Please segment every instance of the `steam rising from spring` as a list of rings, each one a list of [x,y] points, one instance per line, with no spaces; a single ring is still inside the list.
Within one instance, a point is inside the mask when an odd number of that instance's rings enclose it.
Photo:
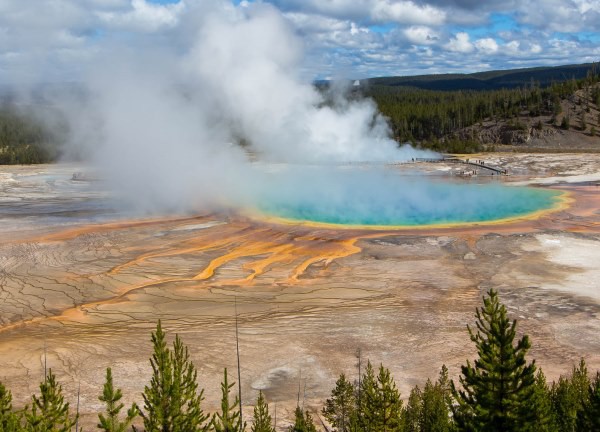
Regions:
[[[249,154],[264,161],[294,163],[332,163],[366,161],[400,161],[428,154],[406,146],[401,148],[391,139],[388,125],[371,100],[350,101],[338,93],[331,103],[300,75],[303,56],[302,42],[275,7],[264,4],[245,4],[236,7],[221,1],[208,1],[189,8],[182,21],[165,40],[156,39],[152,52],[136,49],[147,44],[135,39],[125,48],[109,38],[100,44],[98,57],[86,75],[85,85],[89,96],[84,107],[77,103],[63,103],[72,124],[74,146],[83,148],[126,201],[148,210],[182,210],[229,205],[246,200],[262,183],[252,188],[256,173],[249,162]],[[299,178],[298,182],[310,182],[311,178]]]

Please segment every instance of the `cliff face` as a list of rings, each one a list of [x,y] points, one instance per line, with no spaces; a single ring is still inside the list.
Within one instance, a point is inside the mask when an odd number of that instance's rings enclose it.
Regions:
[[[549,127],[539,129],[532,126],[515,127],[504,122],[496,123],[489,122],[471,127],[462,130],[458,136],[462,139],[474,139],[483,144],[520,145],[530,145],[535,142],[542,142],[546,143],[555,140],[557,135],[560,135],[562,131]]]
[[[473,139],[486,146],[508,146],[532,149],[541,149],[567,151],[600,151],[600,109],[591,99],[585,90],[579,90],[561,102],[561,112],[553,119],[550,115],[531,116],[525,111],[518,117],[509,121],[490,119],[484,122],[463,129],[458,132],[459,139]],[[568,127],[564,124],[568,122]]]

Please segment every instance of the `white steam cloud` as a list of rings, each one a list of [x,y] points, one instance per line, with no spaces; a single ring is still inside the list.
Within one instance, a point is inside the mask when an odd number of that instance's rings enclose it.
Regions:
[[[167,41],[157,38],[154,50],[150,53],[136,50],[135,39],[125,48],[109,38],[100,43],[98,61],[93,62],[86,76],[85,85],[89,95],[85,106],[64,104],[72,126],[74,145],[85,148],[102,173],[129,202],[149,210],[177,210],[219,205],[229,206],[248,199],[239,195],[252,193],[252,183],[264,188],[249,160],[249,154],[263,161],[294,163],[395,162],[430,154],[407,146],[399,147],[390,137],[390,128],[371,100],[350,101],[338,94],[330,104],[312,85],[302,80],[300,75],[303,52],[302,42],[279,11],[268,4],[246,4],[236,7],[224,2],[210,1],[195,6],[189,5]]]

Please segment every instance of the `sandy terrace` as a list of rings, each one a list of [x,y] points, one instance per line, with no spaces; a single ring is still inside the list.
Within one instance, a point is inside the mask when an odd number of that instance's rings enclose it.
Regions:
[[[323,229],[272,224],[238,218],[203,217],[172,220],[91,225],[54,230],[51,234],[0,237],[0,379],[12,389],[17,404],[24,404],[43,376],[43,350],[72,402],[81,382],[81,408],[85,422],[93,426],[105,368],[112,365],[117,384],[123,388],[127,400],[141,400],[139,395],[149,377],[150,333],[159,317],[171,335],[177,331],[190,348],[206,393],[206,409],[217,408],[222,367],[235,368],[234,301],[238,309],[244,403],[251,406],[260,388],[265,391],[269,401],[278,403],[278,426],[283,429],[295,405],[300,374],[306,386],[306,405],[318,409],[341,371],[355,377],[356,349],[375,363],[382,362],[391,369],[405,398],[411,387],[435,376],[444,362],[456,377],[461,363],[475,355],[466,331],[483,292],[494,286],[533,343],[531,355],[553,380],[583,355],[592,369],[600,369],[600,275],[596,264],[600,256],[600,190],[595,186],[559,186],[573,193],[572,207],[534,221],[519,221],[506,225],[386,232]],[[600,170],[600,155],[552,155],[496,154],[483,156],[488,164],[505,167],[515,174],[504,181],[597,174]]]

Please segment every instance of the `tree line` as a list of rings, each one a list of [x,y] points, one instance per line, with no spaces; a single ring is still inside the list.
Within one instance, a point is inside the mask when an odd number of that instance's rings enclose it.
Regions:
[[[40,118],[33,114],[30,110],[18,108],[14,105],[6,103],[0,106],[0,164],[34,164],[51,162],[57,159],[60,151],[60,145],[65,138],[66,128],[64,124],[52,127],[48,125]]]
[[[293,424],[287,428],[287,432],[316,432],[315,415],[321,420],[321,428],[338,432],[423,432],[477,431],[496,432],[525,431],[558,432],[600,431],[600,371],[592,378],[583,359],[568,374],[549,384],[535,361],[527,362],[526,355],[531,346],[527,334],[515,341],[517,321],[509,319],[506,308],[499,300],[497,292],[491,289],[483,299],[483,306],[476,309],[475,327],[467,326],[470,339],[477,348],[478,358],[463,365],[457,383],[448,378],[448,368],[443,365],[436,381],[428,379],[423,387],[414,386],[405,404],[389,370],[382,365],[373,366],[369,360],[363,373],[360,360],[358,380],[352,382],[342,373],[319,413],[301,408],[299,395]],[[204,390],[199,388],[197,371],[190,357],[188,348],[177,334],[170,347],[160,321],[152,335],[153,353],[150,360],[152,375],[142,394],[142,403],[133,405],[124,411],[122,390],[115,387],[111,368],[107,368],[104,386],[98,398],[104,405],[104,411],[98,414],[97,430],[108,432],[140,431],[157,432],[243,432],[248,429],[252,432],[276,432],[276,425],[264,394],[260,391],[254,407],[251,426],[243,420],[239,395],[232,391],[236,383],[230,382],[226,368],[221,385],[221,409],[210,415],[203,410]],[[29,404],[20,410],[13,409],[11,392],[0,382],[0,432],[58,432],[79,431],[79,416],[64,399],[61,386],[50,368],[39,388],[39,395],[33,395]]]
[[[470,153],[482,150],[481,143],[474,139],[467,139],[458,136],[458,131],[485,121],[505,122],[507,127],[523,130],[526,126],[519,120],[524,116],[551,116],[550,125],[567,129],[576,124],[581,130],[586,130],[588,121],[597,119],[588,118],[591,104],[600,107],[600,72],[594,67],[585,78],[558,81],[544,87],[532,80],[529,84],[518,88],[494,90],[456,90],[452,91],[430,90],[403,86],[375,84],[354,89],[350,98],[372,98],[383,115],[388,118],[394,139],[401,143],[410,142],[423,148],[452,153]],[[50,127],[30,110],[17,108],[15,104],[3,103],[0,107],[0,164],[28,164],[52,162],[57,159],[68,131],[64,120]],[[580,106],[577,118],[570,118],[576,114],[569,112],[562,116],[562,121],[558,122],[558,115],[562,112],[561,101],[575,99],[574,92],[585,89],[585,98],[576,101]],[[593,135],[597,134],[595,127],[589,132]]]
[[[585,89],[587,96],[584,101],[577,101],[586,105],[585,110],[590,111],[590,103],[600,107],[600,90],[597,85],[600,80],[600,73],[593,68],[586,78],[565,80],[543,87],[534,81],[527,85],[516,89],[482,90],[439,91],[400,86],[372,85],[355,91],[357,97],[370,97],[375,101],[379,109],[389,120],[394,138],[401,143],[410,142],[425,148],[450,152],[474,152],[482,150],[481,144],[474,140],[460,140],[457,136],[458,131],[485,121],[503,122],[508,126],[517,129],[526,127],[518,119],[524,117],[550,116],[550,125],[569,128],[571,113],[565,113],[566,124],[558,124],[557,117],[562,111],[561,102],[566,99],[575,99],[574,93],[578,90]],[[585,114],[581,114],[579,119],[582,124],[581,117],[585,118]]]

